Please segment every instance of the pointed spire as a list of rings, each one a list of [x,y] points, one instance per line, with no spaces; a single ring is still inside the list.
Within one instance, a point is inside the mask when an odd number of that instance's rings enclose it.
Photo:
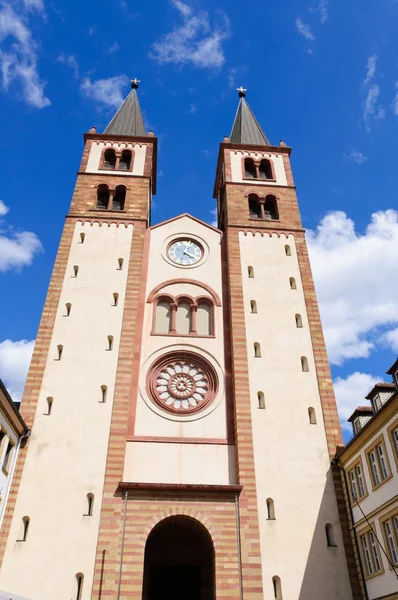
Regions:
[[[271,145],[269,141],[255,117],[245,98],[247,90],[242,87],[238,89],[240,100],[234,123],[230,137],[230,141],[234,143],[250,145],[262,145],[269,146]]]
[[[131,83],[132,90],[127,97],[103,133],[113,135],[122,135],[140,137],[147,136],[137,93],[140,81],[134,78]]]

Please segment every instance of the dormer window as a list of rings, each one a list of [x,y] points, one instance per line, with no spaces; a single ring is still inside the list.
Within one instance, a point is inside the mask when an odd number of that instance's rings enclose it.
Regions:
[[[373,398],[371,402],[373,407],[374,412],[376,412],[381,408],[382,404],[380,394],[376,394]]]
[[[356,418],[353,422],[354,435],[355,434],[356,434],[360,431],[361,427],[361,423],[360,418]]]
[[[398,370],[396,370],[394,374],[394,380],[396,381],[394,381],[397,387],[398,387]]]
[[[110,170],[114,170],[116,165],[116,153],[114,149],[107,149],[104,154],[104,169]]]

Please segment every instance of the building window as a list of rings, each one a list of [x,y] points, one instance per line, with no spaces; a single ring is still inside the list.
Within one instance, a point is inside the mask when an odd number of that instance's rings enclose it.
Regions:
[[[263,218],[267,220],[278,220],[279,218],[277,203],[275,196],[270,195],[265,198],[264,209],[264,216]]]
[[[259,166],[259,175],[260,179],[273,179],[273,176],[271,164],[269,160],[267,159],[262,159]]]
[[[279,218],[277,206],[277,201],[275,197],[270,195],[265,198],[260,198],[255,194],[249,194],[248,198],[249,212],[249,218],[251,219],[274,220],[278,220]]]
[[[389,427],[388,432],[392,448],[393,453],[396,464],[396,465],[398,471],[398,421],[396,421]]]
[[[295,317],[296,326],[297,328],[301,328],[303,327],[302,318],[300,314],[296,314]]]
[[[22,518],[19,534],[17,541],[20,542],[26,542],[27,540],[28,533],[29,529],[30,519],[28,516],[26,516]]]
[[[272,579],[274,598],[277,600],[282,600],[282,594],[281,581],[279,577],[275,575]]]
[[[81,600],[82,598],[84,576],[80,573],[75,576],[74,593],[74,595],[73,600]]]
[[[360,431],[361,427],[361,421],[359,417],[355,419],[354,418],[353,424],[354,434],[356,434]]]
[[[105,150],[104,155],[104,169],[109,170],[114,170],[116,165],[116,153],[114,149],[109,148]]]
[[[252,266],[248,266],[248,277],[250,278],[254,278],[254,268]]]
[[[162,334],[168,334],[171,329],[171,303],[166,300],[159,300],[156,305],[156,313],[155,317],[156,321],[155,329],[155,333]]]
[[[208,336],[212,335],[212,323],[213,309],[213,305],[207,302],[199,302],[197,307],[196,316],[196,331],[198,335],[203,336]],[[194,310],[194,307],[191,309]]]
[[[250,303],[250,307],[252,315],[257,313],[257,304],[255,300],[251,300]]]
[[[367,450],[367,457],[373,488],[374,489],[390,478],[391,474],[390,468],[385,448],[383,436],[381,436],[370,450]]]
[[[285,245],[285,252],[286,256],[291,256],[291,249],[290,245]]]
[[[348,472],[349,482],[350,480],[351,495],[354,501],[358,501],[367,495],[367,492],[363,475],[362,463],[360,459]]]
[[[365,573],[367,577],[369,577],[379,573],[382,571],[382,565],[379,553],[378,543],[375,535],[373,530],[369,529],[366,533],[360,535],[360,543],[361,551],[363,559],[362,561],[365,566]]]
[[[6,438],[6,434],[5,430],[3,430],[0,426],[0,456],[1,458],[3,447],[3,445]]]
[[[83,516],[92,516],[93,512],[94,500],[94,496],[92,493],[88,493],[86,497],[86,507],[85,512]]]
[[[390,560],[393,565],[398,565],[398,513],[390,517],[382,522],[383,533],[385,540],[385,544],[388,555]]]
[[[273,499],[269,498],[266,500],[267,510],[267,520],[275,520],[275,510],[274,503]]]
[[[257,178],[257,173],[255,163],[253,159],[249,158],[245,158],[244,161],[245,179],[250,179]]]
[[[9,470],[12,463],[13,453],[14,455],[15,446],[13,442],[9,439],[7,445],[3,462],[2,469],[4,473],[8,475]]]
[[[302,372],[309,372],[309,367],[308,360],[305,356],[301,357],[301,362]]]
[[[265,409],[265,400],[264,393],[260,391],[258,393],[257,391],[258,407],[260,409]]]
[[[249,212],[249,218],[252,219],[260,219],[262,218],[261,211],[261,206],[260,201],[257,195],[253,194],[250,194],[248,198]]]
[[[373,408],[374,412],[376,412],[381,408],[382,404],[380,394],[376,394],[372,399],[371,401]]]
[[[102,184],[98,186],[97,191],[97,201],[96,208],[102,210],[107,210],[109,204],[110,194],[108,185],[104,184]]]
[[[46,412],[43,414],[50,417],[52,409],[53,403],[53,398],[51,397],[47,397],[46,402]]]
[[[335,539],[333,526],[329,523],[325,525],[325,531],[327,543],[327,546],[332,547],[336,547],[337,545]]]
[[[317,424],[316,417],[315,409],[313,407],[309,407],[308,409],[309,421],[310,424]]]
[[[132,159],[132,154],[131,150],[123,150],[121,156],[119,164],[118,169],[122,171],[130,171],[131,167]]]
[[[126,187],[122,185],[120,185],[116,187],[115,193],[113,197],[112,204],[112,210],[117,211],[122,211],[124,210],[126,194]]]
[[[255,342],[254,345],[254,356],[257,357],[261,357],[261,348],[259,343],[257,342]]]
[[[194,299],[187,297],[180,297],[176,299],[169,297],[161,296],[155,299],[154,308],[154,319],[153,332],[157,334],[168,335],[168,334],[186,336],[200,336],[204,337],[214,335],[214,306],[212,302],[209,298],[204,298]]]

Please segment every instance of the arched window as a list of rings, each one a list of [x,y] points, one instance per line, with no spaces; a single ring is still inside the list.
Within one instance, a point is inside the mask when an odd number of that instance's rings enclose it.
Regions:
[[[50,417],[51,413],[53,402],[53,398],[51,397],[47,397],[46,402],[46,412],[43,414]]]
[[[273,176],[272,169],[270,161],[266,159],[262,159],[260,163],[259,169],[259,173],[260,179],[273,179]]]
[[[72,277],[77,278],[79,270],[79,266],[75,265],[73,267],[73,273]]]
[[[254,161],[252,158],[245,158],[244,163],[245,174],[245,178],[250,179],[255,178],[257,177],[256,168]]]
[[[264,219],[269,220],[278,220],[279,218],[277,206],[277,202],[275,196],[270,195],[265,198],[264,209]]]
[[[296,326],[297,328],[301,328],[303,327],[302,318],[300,314],[296,314],[295,317]]]
[[[79,573],[75,575],[74,591],[73,600],[81,600],[82,596],[83,588],[83,584],[84,578],[83,574]]]
[[[116,187],[116,188],[112,203],[112,210],[124,210],[125,201],[126,195],[126,187],[122,185],[120,185]]]
[[[85,233],[80,233],[80,241],[79,243],[83,244],[85,239]]]
[[[30,519],[28,516],[24,516],[21,522],[18,538],[17,541],[20,542],[26,542],[27,540],[28,533],[29,529]]]
[[[254,356],[257,357],[261,357],[261,348],[259,343],[257,342],[255,342],[254,345]]]
[[[104,169],[110,170],[114,170],[115,169],[116,161],[116,153],[114,149],[110,148],[109,148],[105,150],[104,155]]]
[[[102,184],[98,186],[97,191],[97,201],[96,208],[99,209],[104,210],[108,209],[109,202],[110,196],[109,189],[108,185],[104,184]]]
[[[204,301],[199,301],[198,304],[196,318],[196,331],[198,335],[204,336],[208,336],[213,334],[212,329],[212,313],[213,309],[212,305],[208,302]]]
[[[327,543],[327,546],[332,547],[336,547],[336,543],[335,539],[333,526],[329,523],[325,525],[325,531]]]
[[[289,278],[290,288],[291,289],[295,289],[293,290],[297,289],[296,282],[295,278],[291,277]]]
[[[248,198],[249,214],[249,218],[254,219],[260,219],[261,217],[261,207],[259,199],[257,195],[255,194],[250,194]]]
[[[65,316],[68,317],[70,316],[72,304],[70,303],[66,303],[65,308],[66,306],[66,311]]]
[[[252,266],[248,266],[248,277],[250,278],[254,278],[254,270]]]
[[[125,171],[129,171],[131,168],[132,157],[132,153],[131,150],[123,150],[120,160],[119,165],[119,170]]]
[[[118,293],[114,293],[113,296],[113,306],[118,306],[119,296],[119,294]]]
[[[282,594],[281,581],[279,577],[275,575],[272,579],[274,595],[275,600],[282,600]]]
[[[58,345],[57,348],[57,356],[56,360],[60,361],[62,357],[63,349],[63,345]]]
[[[191,312],[191,308],[189,302],[181,301],[183,302],[179,302],[176,315],[176,330],[178,334],[185,335],[189,335],[191,331],[192,319]]]
[[[114,350],[113,349],[113,343],[114,339],[113,336],[109,335],[108,338],[108,346],[107,350],[110,351]]]
[[[309,372],[309,367],[307,358],[303,356],[302,358],[301,356],[301,361],[302,371],[305,372]]]
[[[250,303],[251,313],[256,314],[257,312],[257,304],[255,300],[251,300]]]
[[[267,510],[267,519],[270,520],[275,520],[275,512],[274,503],[273,499],[269,498],[266,500]]]
[[[118,265],[117,270],[121,270],[123,269],[123,265],[124,261],[123,258],[119,258],[118,261]]]
[[[285,252],[286,256],[291,256],[291,250],[290,245],[285,245]]]
[[[317,424],[316,417],[315,409],[313,407],[309,407],[308,409],[309,421],[310,424]]]
[[[92,516],[93,512],[94,500],[94,496],[92,493],[88,493],[86,497],[86,507],[85,511],[84,516]]]
[[[161,300],[156,304],[155,323],[155,333],[164,334],[169,334],[171,327],[171,306],[169,301],[165,300]]]
[[[260,391],[258,393],[257,391],[258,407],[260,409],[265,409],[265,400],[264,393]]]
[[[101,389],[100,402],[101,403],[105,403],[107,398],[107,387],[106,385],[102,385],[100,389]]]

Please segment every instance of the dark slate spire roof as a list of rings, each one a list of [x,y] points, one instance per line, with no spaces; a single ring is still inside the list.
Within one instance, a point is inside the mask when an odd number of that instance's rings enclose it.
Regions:
[[[250,145],[264,145],[269,146],[271,145],[249,106],[245,98],[247,91],[240,87],[239,92],[240,101],[230,137],[230,141],[234,143]]]
[[[138,80],[134,80],[132,83],[132,90],[123,103],[105,130],[103,134],[133,136],[138,137],[147,136],[137,93],[138,85]]]

